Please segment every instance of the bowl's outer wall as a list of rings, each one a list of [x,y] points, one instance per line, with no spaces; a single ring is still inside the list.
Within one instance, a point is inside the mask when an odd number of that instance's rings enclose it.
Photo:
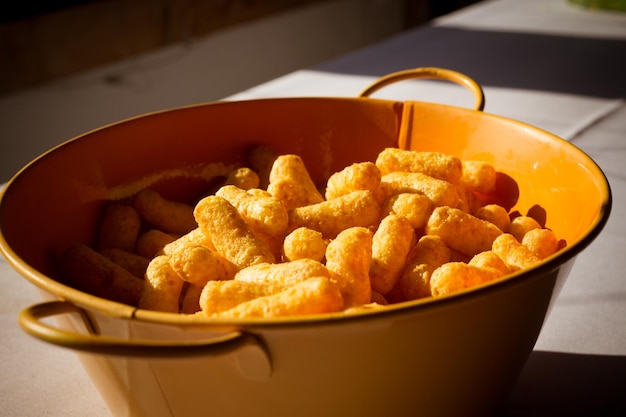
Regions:
[[[536,203],[547,210],[549,227],[575,247],[598,227],[610,196],[603,174],[592,161],[576,148],[538,129],[480,112],[427,103],[400,103],[381,100],[316,98],[312,99],[276,99],[203,105],[152,114],[94,131],[54,149],[18,173],[5,190],[0,207],[0,241],[4,255],[22,275],[50,293],[91,309],[89,298],[55,281],[55,259],[68,245],[78,242],[93,243],[104,203],[120,185],[164,172],[209,162],[239,163],[252,144],[272,145],[281,153],[301,154],[314,179],[321,183],[333,172],[353,162],[373,160],[382,148],[409,142],[411,149],[447,152],[465,159],[485,159],[518,181],[521,197],[515,209],[524,213]],[[264,412],[276,416],[317,415],[409,415],[448,416],[487,415],[508,392],[533,347],[553,295],[555,283],[562,280],[575,256],[572,252],[533,273],[457,297],[360,319],[292,326],[256,328],[268,345],[274,374],[267,380],[250,380],[237,369],[237,352],[227,356],[173,361],[113,358],[82,354],[83,361],[115,415],[189,416],[201,409],[222,416]],[[104,333],[122,337],[160,337],[169,332],[191,334],[177,326],[155,325],[112,318],[98,308],[93,307],[93,318]],[[193,199],[199,183],[173,180],[158,185],[168,196]],[[75,327],[70,317],[66,325]]]

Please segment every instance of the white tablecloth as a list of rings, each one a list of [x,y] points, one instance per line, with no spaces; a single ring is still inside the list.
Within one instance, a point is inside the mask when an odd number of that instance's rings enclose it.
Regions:
[[[502,417],[559,416],[609,416],[626,415],[626,402],[622,393],[626,376],[626,259],[623,249],[626,245],[626,170],[626,14],[579,9],[561,0],[491,0],[438,19],[431,25],[415,29],[314,68],[304,69],[227,98],[231,100],[278,96],[355,96],[379,76],[398,70],[422,66],[438,66],[457,70],[471,76],[483,86],[486,94],[486,112],[507,116],[545,129],[575,143],[596,160],[608,177],[614,197],[613,211],[604,232],[579,256],[551,314],[546,322],[529,362]],[[37,291],[0,259],[0,327],[2,331],[0,350],[0,416],[109,416],[108,411],[72,352],[44,344],[22,333],[15,322],[19,310],[39,300]],[[374,95],[379,97],[443,102],[470,107],[474,99],[459,86],[426,81],[407,81],[387,88]]]

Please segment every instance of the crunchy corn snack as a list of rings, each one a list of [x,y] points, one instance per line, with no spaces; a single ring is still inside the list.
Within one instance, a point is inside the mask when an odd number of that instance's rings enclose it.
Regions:
[[[289,287],[280,292],[241,303],[230,309],[216,315],[216,317],[241,318],[264,318],[328,313],[341,311],[343,307],[343,300],[339,289],[326,277],[313,277]]]
[[[377,193],[378,200],[382,202],[386,199],[396,194],[405,193],[416,193],[425,195],[429,198],[433,207],[443,206],[456,207],[459,203],[459,195],[458,190],[452,183],[442,180],[420,173],[398,171],[389,173],[385,175],[381,178],[381,183]]]
[[[525,233],[521,241],[522,245],[529,249],[535,256],[542,260],[550,256],[559,250],[559,240],[553,231],[548,229],[539,228],[537,229],[532,229]]]
[[[540,258],[533,254],[529,249],[524,246],[512,235],[507,233],[508,234],[503,234],[494,240],[493,245],[493,252],[497,254],[507,265],[510,271],[514,272],[521,269],[530,268],[540,262]]]
[[[315,230],[304,227],[299,227],[286,236],[283,242],[283,256],[285,261],[292,261],[300,259],[307,258],[321,262],[324,258],[326,250],[327,243],[323,238],[322,233]]]
[[[395,148],[385,148],[378,156],[376,160],[376,164],[383,175],[397,171],[420,173],[457,185],[461,179],[462,171],[462,165],[461,160],[453,156],[437,152],[421,152],[406,150]]]
[[[465,188],[483,193],[489,193],[495,191],[496,179],[496,170],[492,165],[484,161],[464,160],[462,163],[463,170],[460,182]]]
[[[491,223],[480,219],[454,208],[446,207],[437,207],[433,212],[426,227],[426,233],[440,236],[450,248],[458,251],[470,257],[476,254],[490,249],[495,238],[502,234],[501,230]]]
[[[99,250],[114,248],[123,250],[127,252],[134,252],[141,227],[141,219],[139,214],[135,208],[129,205],[118,203],[108,205],[100,225],[98,242],[97,246]]]
[[[428,219],[432,213],[432,209],[430,199],[424,195],[413,193],[400,193],[390,197],[383,202],[381,210],[381,215],[385,216],[392,213],[407,219],[414,229],[422,229],[427,223]]]
[[[134,206],[143,218],[155,228],[164,232],[182,235],[196,228],[197,224],[193,216],[193,207],[187,204],[163,198],[158,192],[148,189],[144,189],[137,194],[134,199]]]
[[[509,230],[510,222],[510,218],[507,212],[503,207],[496,204],[489,204],[479,208],[479,209],[474,212],[475,217],[489,222],[493,224],[499,228],[502,232],[507,233]]]
[[[502,276],[507,274],[510,272],[508,267],[504,261],[493,251],[487,251],[476,254],[472,257],[468,263],[470,265],[472,265],[482,269],[492,269],[498,271]]]
[[[165,245],[162,250],[163,254],[170,255],[183,247],[188,246],[203,246],[213,250],[215,250],[215,248],[209,237],[198,227],[197,228]]]
[[[306,227],[321,232],[324,238],[334,238],[342,231],[351,227],[372,227],[378,223],[380,214],[380,207],[370,190],[358,190],[331,200],[296,208],[289,211],[289,231],[301,227]]]
[[[469,264],[461,262],[448,262],[435,270],[432,274],[430,284],[431,292],[433,296],[440,296],[450,294],[482,284],[496,279],[503,276],[498,270],[491,268],[482,268]]]
[[[259,176],[256,172],[251,169],[247,167],[241,167],[233,170],[229,173],[225,181],[225,185],[232,185],[244,190],[248,190],[254,188],[258,188],[260,185],[260,180]]]
[[[528,216],[519,216],[512,219],[510,224],[508,233],[512,234],[520,243],[523,239],[524,235],[529,231],[535,229],[542,229],[541,225],[533,218]]]
[[[180,277],[171,267],[168,256],[160,255],[152,259],[147,269],[142,293],[138,303],[139,308],[157,311],[176,313],[180,312],[180,307],[179,303],[184,281]]]
[[[296,155],[280,155],[274,162],[269,177],[269,183],[267,187],[267,191],[284,204],[285,208],[289,210],[294,208],[323,202],[324,198],[320,193],[311,179],[302,159]]]
[[[203,287],[208,281],[215,280],[225,280],[232,279],[237,271],[236,267],[228,260],[216,252],[204,246],[193,246],[189,245],[181,247],[179,250],[172,252],[169,258],[171,267],[183,280],[192,284],[198,287]]]
[[[216,196],[209,196],[202,199],[195,207],[194,214],[200,228],[211,240],[217,252],[241,269],[257,263],[268,262],[274,262],[275,258],[267,244],[252,231],[238,211],[226,199]]]
[[[353,164],[331,175],[327,182],[325,197],[328,200],[347,194],[353,191],[362,190],[368,190],[374,192],[379,186],[381,179],[381,175],[377,166],[371,162],[362,162]]]
[[[451,251],[440,237],[435,235],[423,235],[409,253],[407,257],[407,263],[395,289],[400,294],[396,295],[401,301],[410,300],[431,296],[430,284],[431,274],[435,269],[451,260]]]
[[[413,245],[416,239],[416,235],[410,223],[406,218],[398,216],[394,214],[390,214],[382,220],[373,236],[372,251],[372,257],[369,274],[372,291],[373,290],[383,295],[387,294],[396,284],[405,265],[407,256]]]
[[[369,273],[372,255],[372,232],[364,227],[351,227],[339,233],[336,238],[329,243],[326,252],[326,266],[331,273],[332,281],[337,284],[341,292],[346,308],[369,303],[371,299],[371,287]]]
[[[281,201],[271,196],[257,196],[233,185],[225,185],[218,190],[215,195],[223,198],[233,205],[252,229],[258,234],[270,237],[282,234],[287,228],[289,219],[286,208]]]
[[[164,247],[175,241],[177,237],[157,229],[152,229],[143,233],[138,239],[136,252],[141,256],[150,259],[154,258],[155,256],[163,254]]]
[[[64,253],[61,259],[61,268],[63,275],[72,285],[81,290],[91,294],[131,305],[137,305],[144,284],[143,280],[138,278],[120,266],[86,245],[82,244],[76,244],[69,247]]]
[[[266,263],[256,264],[243,269],[236,273],[234,279],[239,281],[254,282],[261,284],[266,283],[287,287],[312,277],[323,277],[330,278],[330,273],[326,267],[321,263],[310,259],[305,258],[288,262],[278,263]]]
[[[133,252],[129,252],[119,249],[110,248],[106,249],[99,250],[100,253],[115,263],[119,265],[137,277],[143,279],[150,260]]]
[[[209,281],[203,288],[199,301],[202,311],[205,315],[210,316],[226,311],[241,304],[258,298],[274,294],[282,291],[285,287],[278,284],[251,282],[235,280],[230,280],[226,281]]]

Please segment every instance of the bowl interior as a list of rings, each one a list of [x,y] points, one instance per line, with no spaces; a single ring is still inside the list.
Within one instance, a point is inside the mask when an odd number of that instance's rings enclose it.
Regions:
[[[0,208],[0,247],[13,266],[28,279],[55,292],[57,284],[56,260],[66,247],[77,242],[92,244],[105,201],[128,197],[142,186],[152,186],[172,198],[193,201],[208,184],[188,174],[209,163],[233,164],[242,162],[246,152],[252,145],[265,144],[273,146],[279,153],[296,153],[302,156],[313,178],[321,183],[332,173],[354,162],[373,160],[383,148],[400,145],[419,150],[448,152],[464,159],[486,160],[517,181],[520,197],[514,209],[524,213],[534,206],[541,206],[547,213],[547,226],[568,242],[570,251],[578,251],[598,233],[606,220],[610,206],[610,191],[603,173],[589,157],[572,145],[545,132],[517,122],[475,111],[429,103],[410,102],[404,103],[370,99],[296,98],[216,103],[194,106],[150,114],[111,125],[85,134],[53,149],[32,162],[12,179],[3,193]]]

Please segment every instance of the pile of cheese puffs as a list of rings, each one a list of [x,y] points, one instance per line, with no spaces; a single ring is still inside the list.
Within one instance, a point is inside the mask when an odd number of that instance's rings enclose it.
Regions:
[[[300,155],[278,154],[267,146],[257,146],[249,153],[245,166],[235,167],[216,189],[193,204],[170,200],[148,187],[127,200],[108,203],[99,225],[98,238],[94,245],[76,244],[65,250],[60,263],[64,279],[82,291],[143,309],[222,318],[265,318],[343,312],[348,313],[426,297],[438,297],[481,285],[533,266],[566,246],[545,224],[545,217],[511,212],[516,196],[510,189],[504,192],[495,167],[483,161],[463,160],[448,154],[385,148],[374,161],[356,162],[331,175],[322,186],[314,183]]]

